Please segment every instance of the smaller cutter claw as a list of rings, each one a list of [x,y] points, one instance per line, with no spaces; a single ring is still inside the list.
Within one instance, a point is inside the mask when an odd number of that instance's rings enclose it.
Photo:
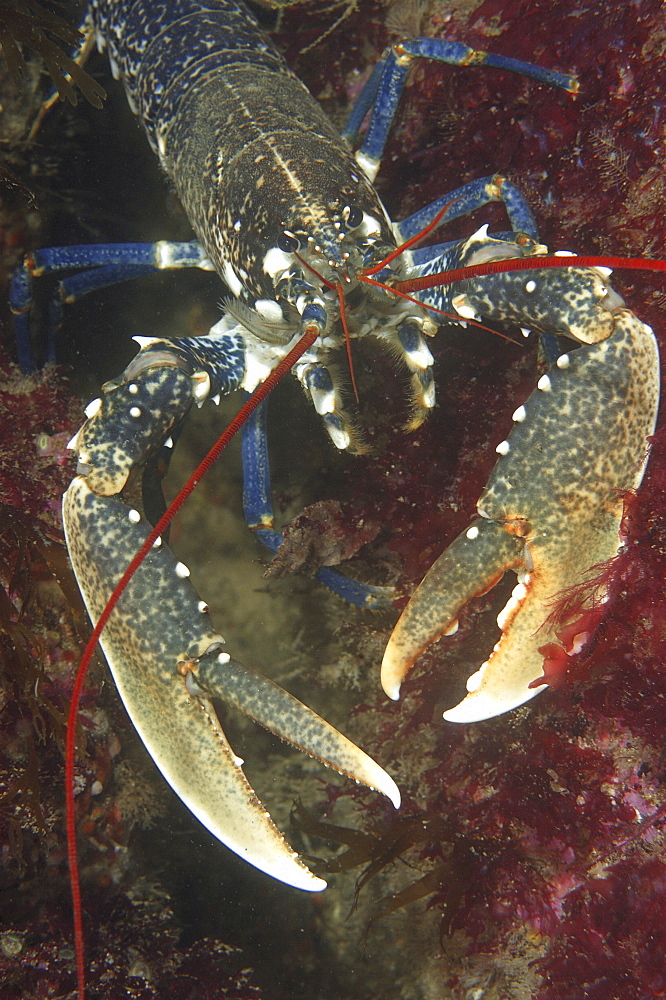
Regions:
[[[382,685],[390,698],[398,699],[402,680],[420,654],[441,636],[450,633],[461,609],[472,597],[486,592],[511,568],[520,579],[498,620],[502,634],[487,661],[467,680],[468,696],[443,715],[450,722],[475,722],[494,717],[525,703],[545,687],[544,658],[556,661],[569,655],[561,641],[562,628],[574,622],[552,622],[552,609],[561,593],[596,579],[599,567],[617,555],[624,493],[640,485],[647,458],[648,439],[654,431],[659,399],[659,356],[653,332],[626,308],[612,313],[613,331],[608,339],[584,346],[558,359],[523,406],[516,409],[512,434],[497,449],[500,457],[477,506],[483,516],[461,533],[431,568],[400,617],[386,650],[381,672]],[[598,591],[584,598],[576,615],[590,613],[607,595]],[[585,630],[575,638],[580,649],[587,637]]]

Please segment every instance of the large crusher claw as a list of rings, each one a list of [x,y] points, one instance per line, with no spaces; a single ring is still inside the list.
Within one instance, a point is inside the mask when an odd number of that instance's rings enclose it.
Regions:
[[[378,764],[325,721],[277,685],[232,659],[223,649],[223,639],[212,626],[207,610],[188,578],[188,572],[165,545],[154,547],[127,587],[102,634],[101,643],[116,684],[132,722],[163,776],[198,819],[231,850],[264,872],[295,887],[315,891],[325,887],[325,882],[312,874],[289,847],[251,788],[221,728],[211,698],[223,698],[287,741],[340,772],[387,795],[397,808],[401,799],[396,785]],[[97,621],[115,584],[148,534],[149,524],[118,498],[100,496],[91,491],[83,476],[75,478],[65,495],[63,510],[67,542],[72,563],[92,620]]]
[[[398,807],[401,797],[394,782],[379,765],[323,719],[277,685],[232,659],[223,649],[224,640],[213,627],[205,605],[188,579],[190,573],[159,538],[128,584],[99,639],[129,716],[164,778],[200,821],[231,850],[271,876],[301,889],[320,890],[326,882],[312,874],[289,847],[250,786],[217,718],[212,698],[222,698],[288,742],[336,770],[384,794]],[[146,339],[137,357],[119,379],[104,385],[101,397],[86,408],[88,419],[70,444],[78,453],[78,473],[63,498],[63,518],[70,559],[91,618],[96,624],[114,588],[152,530],[141,512],[128,506],[120,493],[137,487],[137,474],[169,441],[193,404],[201,403],[211,391],[211,373],[199,364],[195,345]]]
[[[624,492],[640,485],[646,461],[649,437],[654,431],[659,398],[659,361],[655,335],[630,310],[623,308],[613,312],[614,328],[609,338],[561,356],[526,402],[513,415],[515,425],[508,439],[496,447],[500,457],[478,504],[479,518],[454,541],[429,570],[395,627],[384,656],[381,677],[385,693],[397,700],[403,679],[419,655],[438,638],[455,631],[458,615],[469,599],[490,589],[511,568],[518,574],[518,584],[498,620],[502,634],[487,661],[467,680],[468,693],[461,703],[443,714],[451,722],[471,722],[491,718],[525,703],[544,688],[544,658],[568,654],[559,637],[564,623],[550,624],[553,606],[561,592],[594,578],[593,568],[617,555]],[[586,639],[583,625],[573,640],[578,649]],[[593,596],[582,606],[589,609]],[[605,598],[597,593],[597,604]]]

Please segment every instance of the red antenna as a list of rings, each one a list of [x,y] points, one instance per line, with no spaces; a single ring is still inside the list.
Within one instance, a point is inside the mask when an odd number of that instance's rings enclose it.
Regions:
[[[385,258],[380,262],[372,267],[362,272],[364,277],[375,275],[405,251],[416,245],[439,225],[444,216],[450,207],[461,199],[455,197],[445,204],[425,227],[400,245]]]
[[[394,290],[400,293],[418,292],[443,284],[449,284],[475,277],[521,270],[570,267],[603,267],[620,270],[666,271],[666,261],[624,257],[572,256],[548,255],[539,257],[511,258],[478,264],[420,277],[397,283]]]

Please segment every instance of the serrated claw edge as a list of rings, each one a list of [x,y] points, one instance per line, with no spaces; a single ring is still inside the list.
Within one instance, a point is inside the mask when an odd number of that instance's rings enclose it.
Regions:
[[[182,567],[165,545],[153,549],[129,583],[101,636],[101,644],[125,707],[146,748],[169,784],[204,826],[234,852],[264,872],[295,887],[313,891],[323,889],[327,883],[311,873],[285,841],[248,782],[218,720],[209,695],[229,697],[239,708],[329,765],[378,790],[399,804],[398,788],[381,767],[327,723],[281,689],[220,652],[223,641]],[[115,584],[147,535],[146,522],[133,520],[130,509],[118,498],[94,495],[82,477],[75,478],[64,496],[63,515],[70,557],[91,618],[96,622]],[[225,686],[221,679],[226,662],[234,665]],[[247,690],[229,694],[235,678]],[[202,685],[197,684],[197,662],[202,658]],[[195,687],[187,678],[192,673]]]

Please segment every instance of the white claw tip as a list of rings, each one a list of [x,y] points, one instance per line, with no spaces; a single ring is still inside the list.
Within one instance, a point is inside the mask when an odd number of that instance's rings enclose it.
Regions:
[[[484,721],[506,713],[528,702],[547,686],[541,684],[537,687],[531,688],[526,686],[513,692],[508,696],[503,696],[499,693],[491,691],[486,685],[486,690],[477,690],[469,694],[457,705],[442,714],[446,721],[454,723],[474,723]]]
[[[400,697],[400,689],[401,687],[400,683],[394,682],[390,682],[387,680],[382,680],[382,686],[385,693],[391,700],[397,701]]]
[[[389,775],[385,773],[385,781],[379,791],[386,795],[392,803],[395,809],[399,809],[401,805],[401,795],[397,785]]]

